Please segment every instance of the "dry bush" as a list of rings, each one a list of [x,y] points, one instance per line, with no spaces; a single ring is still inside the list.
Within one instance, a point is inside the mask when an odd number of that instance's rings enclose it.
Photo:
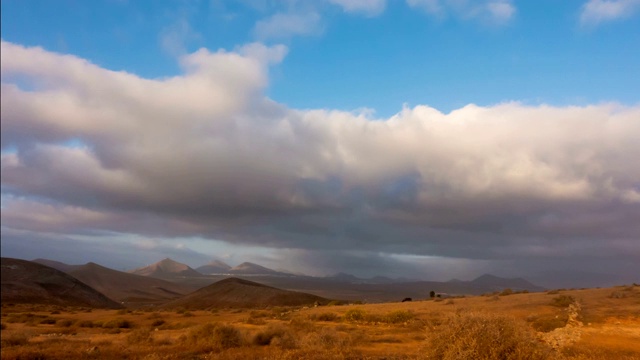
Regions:
[[[14,346],[19,346],[27,344],[29,341],[28,337],[25,334],[19,333],[15,334],[13,334],[1,337],[1,346],[2,348]]]
[[[283,348],[290,349],[297,347],[296,339],[296,335],[288,328],[281,324],[271,324],[255,335],[252,342],[256,345],[263,346],[274,344],[273,345]]]
[[[452,305],[456,302],[452,299],[447,299],[444,304],[447,305]]]
[[[613,291],[609,296],[609,298],[618,299],[620,299],[628,297],[628,294],[624,292],[620,291]]]
[[[104,328],[111,329],[116,329],[131,328],[134,326],[133,325],[130,321],[122,319],[115,319],[106,322],[102,324],[103,329]]]
[[[442,325],[437,327],[432,333],[428,334],[429,342],[425,350],[427,358],[432,359],[452,360],[457,359],[473,359],[477,360],[490,359],[518,360],[525,359],[549,359],[553,356],[552,349],[539,343],[534,333],[526,325],[508,317],[488,314],[474,313],[463,313],[450,316]]]
[[[56,322],[56,324],[57,326],[62,327],[71,327],[75,322],[75,320],[69,319],[61,319]]]
[[[40,324],[47,325],[51,325],[56,324],[56,319],[54,318],[45,318],[40,321]]]
[[[77,323],[78,326],[82,328],[91,328],[95,326],[94,323],[90,320],[82,320]]]
[[[350,336],[345,333],[339,332],[334,329],[325,327],[313,332],[308,333],[300,339],[300,347],[304,349],[322,349],[343,350],[351,346],[352,342]]]
[[[512,289],[508,288],[504,289],[499,295],[501,296],[505,296],[512,295],[514,293]]]
[[[5,330],[7,327],[5,323],[0,323],[0,328],[1,330]]]
[[[554,290],[550,290],[545,293],[548,295],[552,295],[559,294],[560,290],[556,289]]]
[[[138,344],[148,344],[152,342],[151,334],[151,330],[148,328],[139,328],[141,329],[136,329],[132,331],[127,335],[126,340],[127,344],[131,345]]]
[[[341,318],[338,314],[330,312],[326,312],[318,314],[313,314],[309,316],[309,319],[315,321],[337,321]]]
[[[569,295],[561,295],[552,299],[552,303],[551,304],[552,306],[561,307],[567,307],[573,303],[575,302],[575,298]]]
[[[245,342],[244,336],[238,329],[231,325],[223,324],[213,324],[209,323],[191,330],[186,337],[182,340],[196,349],[202,352],[211,351],[221,351],[226,349],[238,347],[242,346]]]
[[[493,295],[486,300],[488,301],[499,301],[500,299],[501,298],[497,295]]]
[[[164,324],[165,324],[165,320],[161,319],[155,319],[151,324],[151,326],[156,327],[160,326]]]
[[[383,317],[384,321],[384,322],[394,324],[404,323],[411,320],[415,318],[415,314],[413,312],[406,310],[395,310],[397,311],[392,311],[388,313]]]
[[[531,316],[526,319],[530,324],[533,329],[540,332],[549,332],[555,330],[555,329],[564,327],[566,325],[568,318],[567,314],[558,315],[550,314],[535,316]]]
[[[361,309],[350,309],[345,313],[344,318],[346,321],[353,322],[361,322],[365,320],[367,315],[366,311],[365,311]]]

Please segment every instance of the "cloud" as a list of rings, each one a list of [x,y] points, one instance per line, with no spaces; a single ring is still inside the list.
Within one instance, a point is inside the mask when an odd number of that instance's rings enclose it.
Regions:
[[[580,16],[580,22],[584,25],[596,25],[603,22],[612,21],[631,16],[632,14],[640,9],[640,0],[590,0],[584,4]]]
[[[474,19],[493,24],[503,24],[509,21],[516,14],[516,8],[511,0],[484,0],[480,1],[458,0],[405,0],[410,7],[421,9],[428,14],[442,18],[450,14],[463,19]]]
[[[107,70],[78,57],[53,53],[37,47],[26,47],[2,41],[2,77],[2,229],[62,236],[104,236],[105,232],[164,239],[204,238],[230,243],[318,255],[317,269],[338,267],[327,259],[338,253],[353,254],[362,265],[353,270],[362,273],[384,259],[389,268],[418,269],[396,265],[409,254],[442,264],[467,264],[469,269],[485,269],[486,264],[511,264],[509,270],[536,272],[572,263],[580,271],[596,266],[638,273],[640,226],[640,168],[631,165],[640,157],[640,107],[611,104],[560,107],[506,103],[483,107],[471,104],[446,114],[425,105],[405,108],[389,119],[373,119],[369,112],[291,109],[264,96],[270,65],[283,60],[287,47],[252,44],[231,51],[202,49],[180,57],[183,74],[166,79],[145,79],[133,74]]]
[[[159,36],[160,47],[167,53],[173,56],[180,56],[187,53],[187,44],[190,42],[201,38],[201,34],[195,31],[190,25],[186,17],[183,16],[175,21],[174,23],[164,28]]]
[[[261,40],[280,39],[286,39],[295,36],[301,36],[318,35],[324,31],[320,15],[316,12],[294,13],[285,13],[279,12],[263,20],[257,22],[254,28],[254,33],[257,38]]]
[[[372,17],[377,16],[384,12],[386,5],[386,0],[329,0],[330,3],[341,6],[345,12],[350,13],[354,13],[361,14]]]

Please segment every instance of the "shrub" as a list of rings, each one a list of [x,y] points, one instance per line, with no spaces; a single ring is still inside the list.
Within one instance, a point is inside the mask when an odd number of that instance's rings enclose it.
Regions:
[[[28,339],[26,335],[22,334],[11,334],[13,335],[6,336],[2,336],[1,340],[1,344],[2,348],[7,347],[14,346],[18,346],[27,344],[29,340]]]
[[[451,316],[433,332],[429,334],[429,346],[425,348],[427,358],[440,359],[474,359],[478,360],[501,359],[550,359],[552,349],[540,344],[535,335],[526,325],[508,317],[487,314],[469,313],[463,313]]]
[[[45,324],[49,325],[56,324],[56,319],[52,318],[46,318],[42,320],[41,319],[40,324]]]
[[[493,295],[486,300],[488,301],[499,301],[500,299],[501,298],[497,295]]]
[[[621,291],[613,291],[609,296],[609,298],[617,299],[626,298],[628,295],[625,293]]]
[[[395,310],[397,311],[392,311],[387,314],[383,318],[385,322],[394,324],[403,323],[413,319],[415,316],[413,312],[405,310]]]
[[[501,296],[505,296],[512,295],[514,293],[512,289],[508,288],[504,289],[499,295]]]
[[[230,325],[219,325],[214,328],[213,334],[213,343],[217,348],[222,349],[227,349],[241,346],[243,342],[242,335],[238,329]]]
[[[323,312],[325,313],[315,314],[311,315],[310,318],[311,320],[320,321],[335,321],[339,320],[340,316],[336,314],[331,312]]]
[[[56,325],[62,327],[70,327],[75,322],[74,320],[66,319],[61,319],[56,322]]]
[[[2,323],[0,323],[0,328],[1,330],[5,330],[7,328],[6,324]]]
[[[78,321],[78,326],[81,327],[86,328],[90,328],[94,327],[94,323],[90,320],[83,320],[79,322]]]
[[[160,326],[164,324],[165,324],[165,320],[161,319],[157,319],[153,321],[151,325],[155,327]]]
[[[456,302],[452,299],[447,299],[447,301],[443,304],[448,305],[452,305]]]
[[[152,343],[151,333],[150,329],[146,328],[141,328],[132,331],[127,335],[126,340],[129,345],[137,344]]]
[[[366,316],[366,312],[364,310],[360,309],[350,309],[345,313],[344,318],[346,320],[352,322],[359,322],[365,320]]]
[[[262,331],[257,333],[254,337],[252,342],[256,345],[263,346],[272,344],[277,345],[284,348],[291,348],[295,347],[295,338],[292,334],[291,331],[280,324],[270,324],[266,329]],[[280,341],[276,341],[277,338]]]
[[[212,324],[206,324],[190,331],[184,339],[188,344],[193,345],[201,351],[222,350],[242,346],[244,340],[240,331],[236,328],[230,325]]]
[[[554,330],[557,328],[561,328],[565,326],[567,322],[568,317],[566,315],[562,316],[550,315],[545,315],[541,316],[529,318],[526,320],[529,321],[533,329],[540,332],[549,332]]]
[[[106,322],[101,326],[104,328],[116,329],[126,328],[130,328],[132,327],[132,323],[130,321],[121,319],[114,319],[116,320],[111,320]]]
[[[567,307],[573,303],[575,302],[575,298],[569,295],[561,295],[552,299],[552,301],[551,305],[558,307]]]

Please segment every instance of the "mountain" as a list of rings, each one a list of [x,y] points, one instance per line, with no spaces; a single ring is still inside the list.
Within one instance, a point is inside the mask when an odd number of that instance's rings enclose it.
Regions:
[[[202,274],[208,275],[211,274],[224,274],[229,273],[231,266],[219,260],[215,260],[207,264],[199,267],[195,269],[197,271]]]
[[[200,289],[179,299],[175,300],[163,305],[164,308],[204,309],[225,307],[240,308],[251,308],[273,306],[291,306],[310,305],[315,303],[326,304],[329,300],[321,297],[305,293],[284,290],[237,278],[227,278]]]
[[[70,275],[104,294],[110,298],[119,302],[143,304],[163,302],[177,298],[194,290],[190,287],[161,279],[117,271],[91,262],[84,265],[78,266],[69,272]]]
[[[245,262],[241,264],[228,270],[228,273],[232,274],[241,275],[291,275],[289,274],[283,273],[264,267],[260,265],[248,262]]]
[[[121,308],[121,305],[77,279],[61,271],[45,265],[29,261],[4,257],[0,259],[1,273],[0,295],[2,303],[19,303],[42,304],[66,306],[78,306],[100,308]]]
[[[469,282],[471,284],[490,290],[495,291],[499,291],[508,288],[515,290],[542,291],[545,289],[535,285],[524,279],[520,278],[503,278],[489,274],[485,274]]]
[[[183,277],[197,277],[203,275],[187,265],[175,261],[169,258],[165,258],[165,259],[153,264],[130,271],[130,273],[138,275],[160,278]]]
[[[343,273],[344,272],[340,272],[336,274],[331,276],[327,276],[326,279],[333,281],[341,282],[354,283],[359,283],[363,281],[363,280],[351,274]]]
[[[31,261],[33,262],[48,266],[66,273],[80,266],[81,265],[71,265],[61,262],[53,260],[48,259],[38,258]]]

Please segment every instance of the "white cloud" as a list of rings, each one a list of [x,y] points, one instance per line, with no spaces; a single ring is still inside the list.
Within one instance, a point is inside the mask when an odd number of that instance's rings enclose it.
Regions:
[[[372,17],[379,15],[384,12],[386,5],[386,0],[329,0],[329,2],[338,5],[342,7],[345,12],[350,13],[357,13]]]
[[[167,79],[145,79],[130,73],[109,71],[82,59],[2,41],[1,86],[2,149],[18,149],[2,153],[3,227],[62,234],[110,231],[150,236],[200,237],[275,248],[352,250],[366,248],[373,252],[477,259],[523,257],[530,238],[541,238],[535,248],[548,247],[562,258],[588,239],[596,257],[616,251],[611,241],[628,246],[629,240],[640,238],[639,216],[640,167],[631,166],[640,156],[640,107],[609,104],[576,107],[528,106],[513,102],[485,107],[469,105],[446,114],[425,105],[406,108],[389,119],[371,120],[367,112],[290,109],[265,97],[269,65],[282,60],[287,48],[252,44],[230,51],[202,49],[179,58],[185,73]],[[76,138],[83,146],[65,145]]]
[[[256,23],[254,30],[256,37],[261,40],[276,39],[285,39],[293,36],[306,35],[317,35],[323,32],[323,27],[320,15],[315,12],[309,12],[305,13],[277,13],[267,18]]]
[[[201,38],[201,34],[195,31],[190,25],[186,17],[181,17],[172,24],[164,28],[159,37],[159,41],[162,49],[167,53],[174,56],[180,56],[187,53],[187,44],[192,41]]]
[[[477,1],[461,0],[405,0],[410,7],[420,9],[431,15],[441,17],[449,15],[453,15],[462,19],[473,19],[492,24],[503,24],[509,21],[513,17],[516,12],[516,8],[513,4],[513,0],[481,0]]]
[[[631,16],[640,8],[640,0],[590,0],[583,5],[580,17],[581,23],[587,25],[596,25],[603,22],[615,20]]]

